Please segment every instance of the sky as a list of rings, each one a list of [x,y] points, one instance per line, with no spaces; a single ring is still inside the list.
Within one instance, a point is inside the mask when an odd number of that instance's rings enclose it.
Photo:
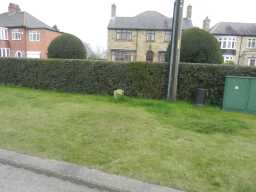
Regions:
[[[114,2],[117,6],[117,16],[135,16],[142,12],[149,10],[155,10],[169,17],[172,17],[174,0],[71,0],[9,0],[1,0],[0,7],[0,12],[7,12],[9,1],[20,5],[21,10],[28,12],[50,26],[57,25],[60,30],[64,32],[71,33],[77,36],[82,40],[88,43],[92,47],[95,52],[107,48],[107,26],[110,19],[111,11],[111,6]],[[184,17],[186,14],[186,6],[190,3],[193,7],[192,19],[194,26],[201,27],[204,19],[207,15],[211,20],[211,26],[222,21],[256,23],[256,13],[255,9],[256,5],[256,0],[245,0],[241,1],[235,0],[185,0]]]

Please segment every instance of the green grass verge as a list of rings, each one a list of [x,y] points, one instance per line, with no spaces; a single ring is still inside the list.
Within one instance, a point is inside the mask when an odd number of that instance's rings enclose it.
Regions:
[[[199,108],[185,102],[170,103],[161,101],[127,98],[119,102],[115,101],[112,97],[90,96],[75,94],[69,94],[1,86],[0,91],[0,147],[42,157],[71,162],[102,170],[111,173],[128,176],[150,182],[177,188],[193,192],[252,192],[256,191],[256,116],[238,113],[224,112],[217,108],[211,107]]]

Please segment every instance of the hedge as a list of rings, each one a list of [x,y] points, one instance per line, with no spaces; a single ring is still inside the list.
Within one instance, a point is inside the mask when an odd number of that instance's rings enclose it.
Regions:
[[[47,89],[68,92],[76,92],[90,94],[112,95],[115,89],[124,89],[127,96],[143,97],[158,99],[162,99],[166,96],[168,73],[168,65],[164,64],[128,63],[119,63],[95,62],[84,60],[44,60],[22,59],[0,59],[0,84],[23,86],[38,89]],[[225,76],[230,75],[256,76],[256,68],[248,67],[239,67],[231,65],[187,64],[181,64],[179,78],[178,95],[179,99],[189,101],[194,101],[195,97],[196,88],[201,87],[209,90],[209,94],[207,98],[207,103],[221,106],[223,97],[224,83]]]

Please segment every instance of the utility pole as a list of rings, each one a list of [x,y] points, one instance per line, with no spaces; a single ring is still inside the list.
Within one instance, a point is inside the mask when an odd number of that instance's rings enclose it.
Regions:
[[[168,85],[167,100],[169,100],[176,101],[177,97],[178,74],[179,71],[180,55],[181,40],[182,32],[183,12],[184,0],[175,0],[174,6],[174,10],[172,26],[172,30],[171,47],[170,59],[169,63],[170,67],[169,72],[169,78]]]

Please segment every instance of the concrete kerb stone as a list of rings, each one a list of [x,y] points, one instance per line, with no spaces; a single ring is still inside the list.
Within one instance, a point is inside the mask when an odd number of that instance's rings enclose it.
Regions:
[[[17,153],[12,151],[2,150],[0,148],[0,163],[5,164],[12,166],[29,170],[36,173],[58,178],[60,179],[69,181],[76,184],[83,185],[87,187],[94,188],[105,191],[114,192],[182,192],[178,190],[160,186],[146,183],[125,177],[108,174],[102,172],[94,169],[88,169],[88,168],[72,164],[60,161],[51,160],[43,159],[22,154]]]

